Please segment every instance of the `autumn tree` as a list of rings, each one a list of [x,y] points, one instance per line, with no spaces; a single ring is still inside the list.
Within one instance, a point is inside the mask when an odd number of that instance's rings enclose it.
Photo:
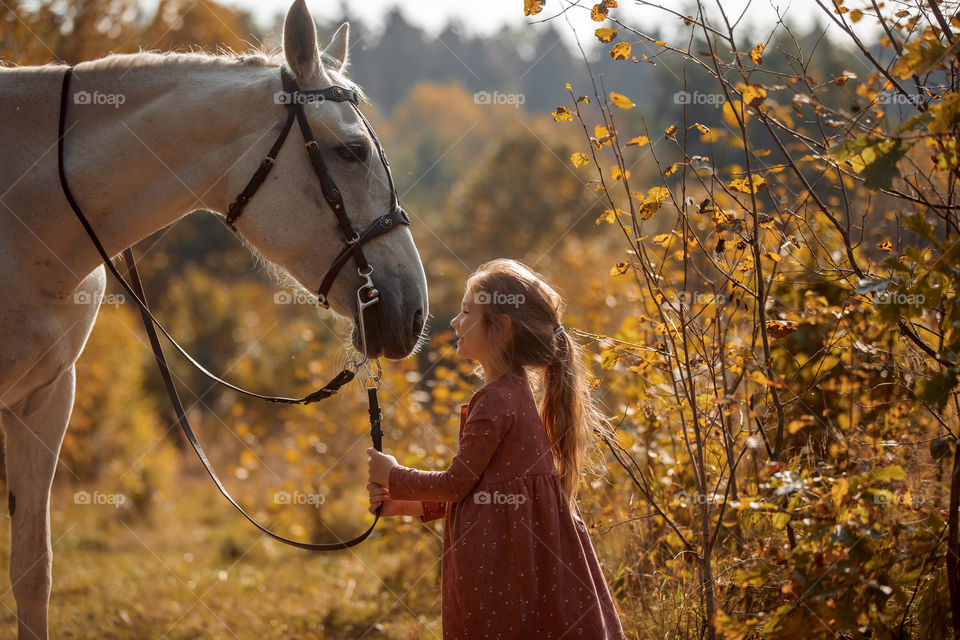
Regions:
[[[957,303],[959,245],[956,202],[958,99],[955,3],[922,2],[909,9],[868,2],[815,2],[842,44],[829,47],[869,68],[863,76],[845,70],[826,75],[811,70],[815,48],[802,49],[787,22],[777,22],[765,41],[746,41],[741,23],[719,3],[697,2],[689,14],[667,4],[637,3],[683,26],[670,43],[618,18],[616,1],[606,0],[588,8],[611,58],[628,65],[668,60],[710,82],[679,86],[664,130],[653,130],[630,96],[636,87],[608,85],[597,73],[586,86],[568,86],[570,101],[554,110],[556,122],[582,130],[584,147],[570,155],[572,164],[592,173],[607,204],[602,221],[621,238],[628,257],[610,266],[611,277],[636,298],[633,321],[595,340],[623,418],[610,450],[641,498],[640,507],[623,512],[624,523],[648,542],[636,571],[654,576],[665,566],[671,577],[647,585],[659,594],[681,591],[685,596],[645,610],[648,616],[683,636],[804,638],[889,634],[899,637],[945,637],[949,621],[929,614],[947,606],[943,583],[948,582],[954,629],[960,630],[960,574],[957,515],[960,504],[960,450],[956,443],[960,316]],[[660,180],[637,184],[636,166],[656,165]],[[955,463],[947,487],[933,481],[951,453]],[[525,2],[527,15],[544,11],[544,2]],[[621,371],[640,378],[624,384]],[[949,509],[935,508],[948,494]]]

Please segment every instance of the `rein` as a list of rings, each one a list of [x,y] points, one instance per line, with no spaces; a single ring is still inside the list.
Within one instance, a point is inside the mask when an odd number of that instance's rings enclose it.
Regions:
[[[363,282],[356,291],[357,314],[363,354],[359,362],[351,359],[341,371],[323,387],[301,398],[278,397],[258,394],[233,385],[207,370],[179,345],[150,311],[131,247],[123,250],[128,271],[129,283],[118,271],[74,197],[67,181],[64,158],[67,108],[73,67],[66,68],[61,88],[58,133],[58,170],[61,187],[70,206],[96,248],[104,264],[135,302],[139,310],[167,392],[181,428],[201,462],[222,495],[249,521],[261,531],[275,540],[293,547],[313,551],[332,551],[346,549],[360,543],[372,533],[380,517],[382,505],[377,508],[374,521],[366,531],[353,539],[332,543],[305,543],[282,537],[255,521],[228,492],[215,472],[189,423],[164,355],[157,330],[196,368],[211,380],[239,393],[271,402],[287,404],[308,404],[328,398],[353,379],[361,366],[368,358],[364,312],[379,301],[379,293],[372,280],[373,268],[367,261],[361,248],[364,243],[402,224],[410,225],[409,218],[400,205],[385,153],[372,128],[357,106],[358,96],[354,91],[338,86],[306,91],[300,89],[292,73],[285,67],[280,67],[287,117],[281,133],[243,191],[230,206],[225,221],[236,233],[235,222],[276,163],[276,158],[296,119],[304,139],[305,148],[326,200],[335,214],[346,245],[334,260],[318,291],[318,304],[329,309],[327,295],[335,278],[349,258],[353,257]],[[387,174],[391,191],[391,212],[377,218],[361,233],[356,232],[347,216],[341,194],[327,168],[304,111],[303,101],[349,102],[362,121],[377,148],[378,154]],[[377,375],[368,377],[364,384],[367,391],[371,442],[378,451],[382,450],[381,414],[377,393],[382,370],[377,357]]]

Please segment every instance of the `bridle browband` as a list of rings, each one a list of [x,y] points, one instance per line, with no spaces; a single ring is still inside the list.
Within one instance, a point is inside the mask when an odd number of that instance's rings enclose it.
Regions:
[[[300,89],[292,73],[284,66],[280,67],[283,91],[279,96],[288,109],[287,118],[277,139],[243,191],[229,207],[225,222],[236,232],[235,222],[276,163],[276,158],[296,118],[305,141],[305,149],[320,183],[324,197],[335,214],[346,244],[329,268],[317,293],[319,305],[329,309],[328,292],[334,280],[349,258],[354,257],[362,282],[356,293],[357,310],[363,357],[359,361],[351,359],[341,371],[323,387],[299,399],[258,394],[233,385],[207,370],[176,342],[150,311],[131,247],[124,249],[130,283],[119,273],[74,197],[67,182],[64,159],[67,106],[73,69],[70,65],[65,72],[61,89],[58,134],[58,174],[65,197],[93,243],[105,265],[131,297],[139,309],[166,389],[185,435],[220,492],[246,519],[271,538],[288,545],[311,551],[329,551],[345,549],[360,543],[372,533],[380,517],[382,505],[377,508],[374,521],[364,533],[350,540],[324,544],[298,542],[279,536],[257,522],[238,504],[225,488],[209,462],[189,423],[164,355],[156,329],[160,330],[175,348],[198,370],[213,381],[242,394],[272,402],[288,404],[308,404],[328,398],[353,379],[368,356],[364,318],[364,311],[379,301],[379,293],[372,280],[373,268],[367,261],[362,249],[364,243],[402,224],[410,225],[409,218],[400,206],[386,155],[370,124],[358,108],[358,97],[355,91],[337,86],[305,91]],[[321,100],[349,103],[361,119],[374,142],[386,173],[391,191],[391,212],[377,218],[361,233],[356,232],[347,216],[341,194],[327,168],[306,117],[303,102]],[[382,450],[381,414],[377,394],[382,370],[376,358],[377,374],[368,377],[365,383],[368,399],[371,441],[377,450]]]

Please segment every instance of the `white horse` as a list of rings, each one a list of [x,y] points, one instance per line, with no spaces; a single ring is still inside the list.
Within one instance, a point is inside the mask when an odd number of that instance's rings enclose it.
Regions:
[[[0,424],[4,430],[11,539],[10,579],[16,602],[20,638],[46,638],[52,562],[50,539],[49,495],[62,441],[74,403],[75,364],[93,327],[107,278],[97,252],[67,203],[58,181],[57,138],[62,66],[0,68],[0,276],[4,285],[0,313]],[[280,61],[260,55],[231,58],[199,54],[142,54],[110,56],[75,67],[72,89],[89,95],[69,101],[67,117],[65,168],[71,190],[111,256],[194,210],[207,209],[223,215],[258,167],[288,114],[274,98],[281,90]],[[304,151],[300,132],[295,126],[277,157],[276,166],[236,223],[239,233],[267,260],[277,264],[312,292],[345,242]],[[418,346],[428,312],[425,274],[409,229],[399,227],[363,246],[380,294],[379,322],[366,323],[369,356],[406,357]],[[390,207],[390,190],[372,139],[350,104],[330,101],[306,104],[310,123],[355,228],[361,230]],[[342,73],[348,57],[348,24],[342,25],[324,51],[319,51],[315,25],[303,0],[296,0],[285,17],[282,56],[304,90],[336,85],[357,89]],[[349,262],[336,278],[328,299],[334,311],[354,319],[353,344],[360,347],[355,293],[363,281]]]

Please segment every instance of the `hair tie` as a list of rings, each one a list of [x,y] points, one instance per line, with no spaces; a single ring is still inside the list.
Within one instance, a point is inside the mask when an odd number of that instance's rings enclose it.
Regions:
[[[554,334],[560,335],[558,334],[564,333],[564,328],[562,325],[558,325],[554,330]]]

